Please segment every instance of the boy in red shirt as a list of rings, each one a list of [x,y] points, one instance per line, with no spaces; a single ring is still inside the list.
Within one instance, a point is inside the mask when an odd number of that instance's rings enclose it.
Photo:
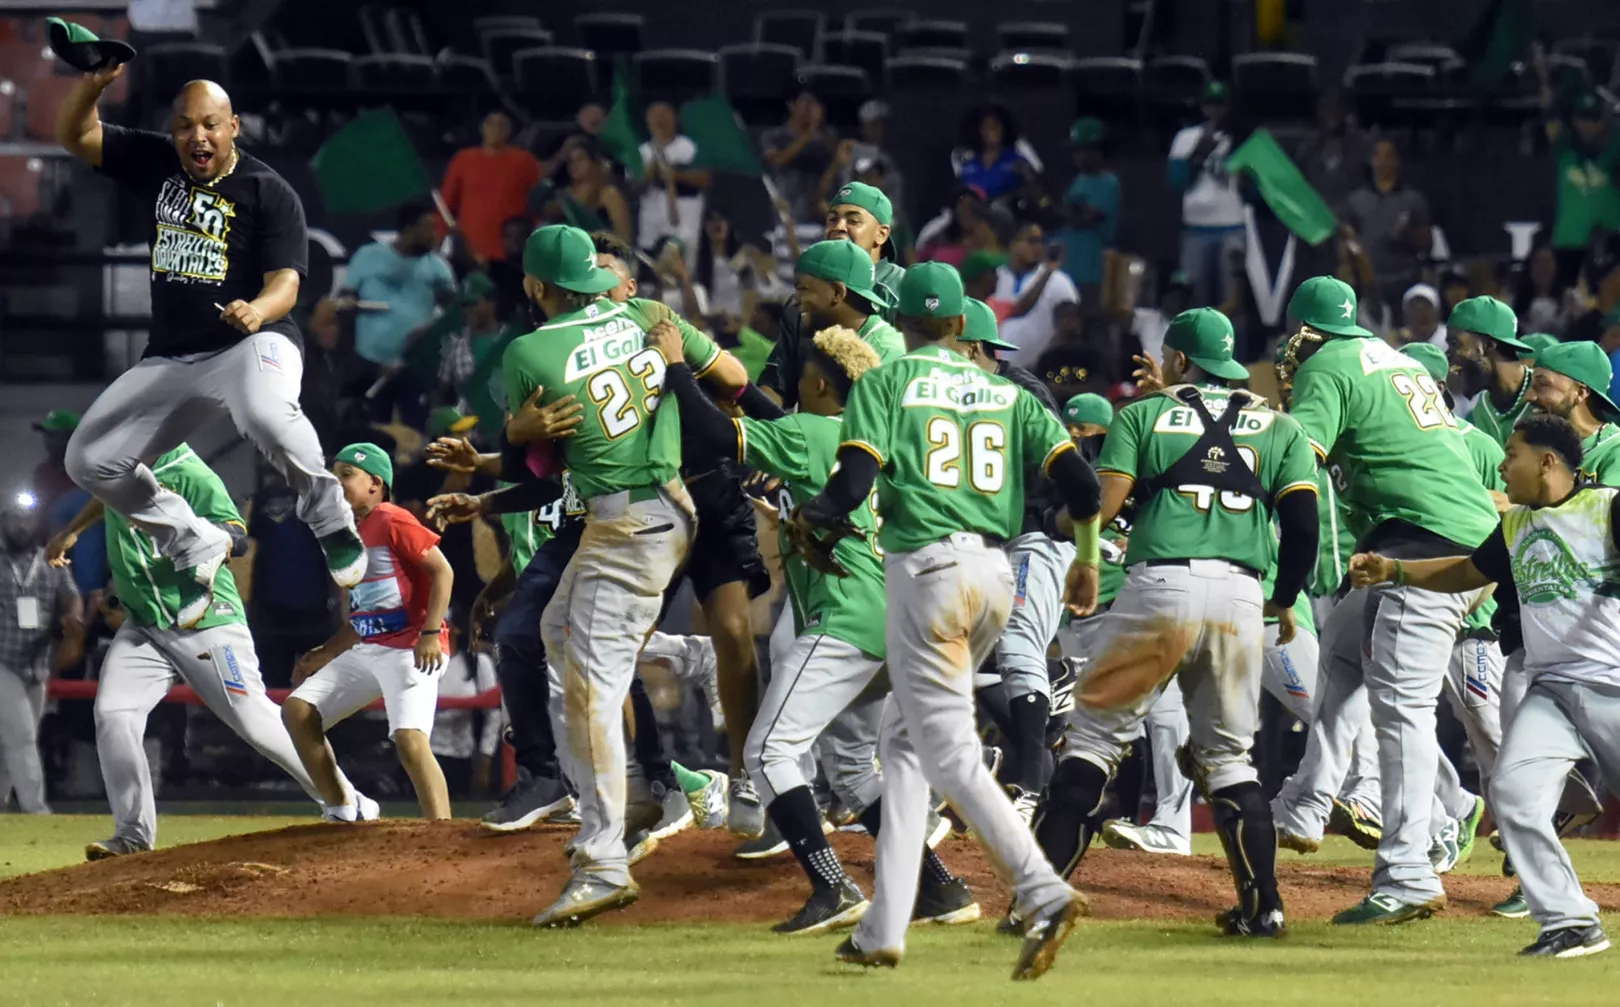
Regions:
[[[354,821],[359,812],[346,799],[325,730],[382,696],[398,758],[413,782],[425,819],[450,818],[450,805],[445,777],[429,745],[439,692],[435,676],[443,666],[449,643],[444,620],[452,589],[453,571],[437,545],[439,538],[409,512],[387,502],[393,473],[388,453],[373,443],[356,443],[337,452],[333,468],[357,520],[357,531],[366,549],[368,565],[364,580],[350,590],[350,621],[329,640],[300,658],[294,670],[295,689],[282,706],[282,717],[301,759],[338,821]]]

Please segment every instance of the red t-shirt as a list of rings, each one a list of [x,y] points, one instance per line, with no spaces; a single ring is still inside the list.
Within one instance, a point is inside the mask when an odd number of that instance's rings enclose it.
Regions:
[[[493,152],[480,147],[463,149],[454,155],[446,171],[442,194],[472,251],[488,262],[506,258],[501,232],[503,223],[513,216],[528,216],[528,192],[539,182],[540,164],[532,154],[519,147],[509,146]]]
[[[381,503],[358,522],[357,531],[367,552],[367,568],[364,580],[350,590],[350,622],[364,642],[402,649],[414,649],[424,624],[432,577],[421,561],[422,554],[437,545],[441,537],[421,524],[411,512],[389,503]],[[441,632],[440,646],[448,654],[449,640],[447,628]]]

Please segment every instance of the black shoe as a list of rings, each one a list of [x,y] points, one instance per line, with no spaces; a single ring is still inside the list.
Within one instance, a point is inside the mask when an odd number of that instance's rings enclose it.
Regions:
[[[1017,914],[1014,907],[1010,906],[1007,911],[996,927],[996,932],[1001,935],[1007,936],[1022,937],[1024,933],[1024,924]]]
[[[757,837],[745,840],[737,845],[733,854],[737,859],[752,860],[766,859],[788,852],[789,844],[776,827],[775,822],[767,818],[762,832]]]
[[[773,931],[782,934],[799,934],[818,933],[853,925],[858,922],[870,906],[870,902],[853,882],[846,878],[839,888],[823,889],[813,892],[798,913],[788,920],[773,926]]]
[[[1235,907],[1216,916],[1216,924],[1225,936],[1241,936],[1279,938],[1285,936],[1287,931],[1283,913],[1280,909],[1263,912],[1252,918],[1245,918],[1240,909]]]
[[[948,925],[972,922],[980,918],[981,912],[978,904],[962,878],[956,878],[946,883],[925,880],[920,886],[912,920],[916,924],[931,924]]]
[[[1601,926],[1596,924],[1588,926],[1575,926],[1543,931],[1535,942],[1519,952],[1519,956],[1567,958],[1581,957],[1602,952],[1610,948],[1610,943]]]
[[[1013,980],[1033,980],[1044,974],[1053,964],[1057,952],[1070,934],[1079,918],[1089,913],[1089,905],[1084,896],[1075,892],[1059,907],[1030,922],[1025,931],[1024,943],[1012,976]]]
[[[500,832],[519,831],[528,828],[548,816],[571,809],[574,803],[564,784],[560,781],[524,775],[505,796],[499,806],[482,817],[480,825],[484,828]]]
[[[844,940],[835,951],[835,957],[842,962],[870,967],[896,968],[900,959],[899,953],[891,950],[865,951],[856,944],[853,935]]]

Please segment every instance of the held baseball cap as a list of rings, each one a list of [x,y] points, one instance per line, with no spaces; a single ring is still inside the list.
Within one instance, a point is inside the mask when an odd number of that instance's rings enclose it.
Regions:
[[[825,240],[812,245],[803,251],[795,268],[795,272],[830,282],[841,283],[877,308],[890,307],[888,299],[876,289],[874,262],[869,253],[851,242],[842,240]]]
[[[76,429],[80,422],[80,415],[67,409],[52,409],[41,419],[33,424],[34,429],[43,432],[70,432]]]
[[[1517,338],[1517,319],[1509,305],[1489,295],[1481,295],[1463,300],[1454,307],[1447,323],[1448,329],[1472,332],[1490,338],[1520,351],[1531,350],[1530,346]]]
[[[476,415],[466,416],[453,406],[442,406],[435,409],[429,414],[424,429],[425,437],[432,439],[451,434],[463,434],[477,426],[478,419]]]
[[[1249,377],[1248,369],[1233,359],[1235,340],[1234,331],[1230,321],[1224,314],[1214,308],[1200,307],[1181,312],[1171,321],[1164,340],[1165,345],[1181,352],[1205,372],[1215,377],[1230,380],[1245,379]]]
[[[1521,337],[1521,341],[1531,348],[1528,352],[1521,351],[1518,355],[1522,361],[1533,363],[1536,356],[1541,352],[1552,346],[1559,345],[1560,341],[1556,336],[1545,333],[1530,333]]]
[[[891,201],[882,191],[875,187],[864,183],[852,181],[839,188],[829,201],[831,207],[846,205],[856,206],[870,213],[880,225],[891,226],[893,221],[893,210]]]
[[[998,339],[998,323],[993,309],[983,301],[973,298],[967,298],[964,312],[965,318],[965,326],[963,334],[957,338],[961,342],[978,342],[990,348],[1011,351],[1019,350],[1017,346]]]
[[[1370,337],[1372,333],[1356,323],[1357,311],[1356,295],[1349,285],[1331,276],[1318,276],[1306,280],[1296,290],[1288,304],[1288,315],[1314,330],[1332,335]]]
[[[1609,358],[1595,342],[1583,341],[1562,343],[1546,348],[1537,354],[1534,365],[1538,370],[1545,370],[1565,376],[1587,387],[1591,396],[1604,406],[1611,417],[1620,415],[1620,409],[1610,397],[1608,391],[1613,381],[1613,367]],[[1601,414],[1601,410],[1594,408],[1594,412]]]
[[[964,315],[966,302],[962,281],[955,268],[946,263],[931,261],[915,265],[906,270],[898,292],[898,314],[922,317],[954,317]]]
[[[1105,428],[1109,427],[1114,416],[1114,406],[1104,397],[1095,393],[1081,393],[1070,398],[1064,406],[1063,415],[1065,422],[1072,427],[1084,424],[1096,424]]]
[[[595,247],[588,233],[581,229],[566,225],[548,225],[535,230],[528,238],[524,248],[522,263],[525,274],[567,290],[582,293],[604,293],[620,283],[617,274],[597,266]]]
[[[91,72],[130,62],[137,52],[125,42],[111,39],[101,39],[87,28],[52,16],[46,19],[49,46],[56,55],[71,66],[83,72]]]
[[[1420,363],[1435,381],[1443,385],[1450,374],[1450,363],[1444,351],[1433,344],[1425,342],[1416,342],[1401,347],[1400,352]]]
[[[345,446],[334,456],[334,463],[345,463],[380,479],[387,488],[391,489],[393,476],[392,460],[384,449],[371,442],[361,442]]]

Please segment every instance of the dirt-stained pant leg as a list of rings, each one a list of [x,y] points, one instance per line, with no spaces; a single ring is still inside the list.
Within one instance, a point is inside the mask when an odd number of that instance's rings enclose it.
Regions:
[[[879,754],[883,765],[883,828],[879,836],[874,901],[854,939],[861,948],[901,950],[916,897],[926,825],[929,786],[947,798],[978,838],[1000,880],[1014,892],[1016,909],[1027,920],[1071,897],[1071,890],[1057,875],[983,761],[974,718],[973,673],[990,652],[1005,625],[1013,594],[1013,578],[1004,553],[983,543],[977,535],[956,535],[911,553],[889,553],[885,565],[888,587],[886,643],[893,694],[885,709]]]
[[[808,784],[801,767],[804,755],[811,751],[818,736],[866,688],[883,664],[853,645],[823,634],[801,635],[785,653],[781,666],[774,668],[742,753],[746,769],[767,808],[779,795]]]
[[[882,781],[879,771],[878,756],[882,711],[889,692],[887,674],[878,676],[827,725],[817,742],[816,749],[832,792],[857,817],[882,796]]]
[[[695,523],[690,500],[678,483],[671,483],[655,494],[622,492],[588,501],[586,530],[541,621],[548,662],[563,687],[565,765],[579,789],[581,828],[572,846],[574,868],[620,886],[630,882],[624,836],[626,781],[623,708],[643,642],[657,620],[665,588],[689,550]]]
[[[1177,751],[1188,741],[1189,727],[1185,701],[1178,683],[1172,678],[1146,714],[1146,733],[1149,740],[1157,804],[1150,824],[1190,844],[1192,832],[1191,813],[1193,787],[1191,781],[1181,772],[1177,759]]]
[[[1199,630],[1189,660],[1183,664],[1178,677],[1186,700],[1189,719],[1189,753],[1207,794],[1259,779],[1250,755],[1258,725],[1264,633],[1262,588],[1257,578],[1233,571],[1231,564],[1218,560],[1192,560],[1186,572],[1191,593],[1200,600],[1193,613]]]

